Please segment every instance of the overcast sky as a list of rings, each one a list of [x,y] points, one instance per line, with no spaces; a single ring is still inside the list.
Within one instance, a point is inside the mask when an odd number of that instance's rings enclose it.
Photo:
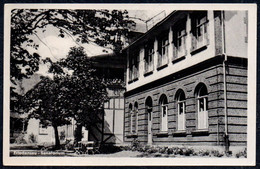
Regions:
[[[28,49],[32,52],[37,52],[42,58],[46,58],[48,57],[52,59],[54,61],[58,60],[58,59],[66,57],[71,47],[76,46],[78,46],[75,41],[72,37],[66,36],[64,38],[58,37],[59,31],[55,28],[49,26],[45,32],[43,34],[40,30],[36,37],[35,34],[33,38],[39,45],[39,47],[37,51],[35,51],[31,49]],[[171,12],[172,11],[153,10],[128,10],[130,18],[131,17],[139,18],[143,20],[148,20],[158,14],[161,14],[155,18],[163,18]],[[91,44],[79,44],[84,47],[86,52],[88,56],[93,56],[101,54],[105,53],[104,52],[104,48],[102,48],[93,43]],[[138,20],[134,20],[137,24],[136,26],[136,30],[140,32],[146,32],[146,26],[145,22]],[[41,64],[40,69],[37,73],[44,74],[42,75],[46,74],[48,69],[46,65]],[[111,50],[107,50],[108,54],[109,53],[113,52]],[[151,22],[147,23],[151,25]]]

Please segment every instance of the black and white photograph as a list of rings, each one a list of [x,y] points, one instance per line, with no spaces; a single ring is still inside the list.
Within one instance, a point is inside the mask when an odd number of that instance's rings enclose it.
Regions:
[[[178,165],[255,165],[256,151],[256,4],[250,4],[52,4],[4,4],[4,88],[3,165],[67,165],[71,166],[82,165],[122,165],[126,166],[141,165],[149,166]]]

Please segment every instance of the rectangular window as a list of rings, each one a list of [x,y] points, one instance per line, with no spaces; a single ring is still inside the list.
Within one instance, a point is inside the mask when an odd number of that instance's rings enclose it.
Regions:
[[[114,99],[112,97],[109,101],[109,108],[112,109],[114,108]]]
[[[153,71],[154,67],[153,59],[154,57],[154,43],[150,43],[150,45],[149,43],[145,49],[145,70],[144,72],[145,74]]]
[[[175,59],[179,57],[185,56],[186,54],[186,35],[187,37],[186,28],[186,19],[184,19],[180,21],[173,27],[173,59]]]
[[[139,76],[139,52],[136,51],[132,53],[134,54],[130,56],[129,61],[129,81],[137,80]]]
[[[104,104],[104,108],[108,108],[108,102],[105,102]]]
[[[197,49],[201,48],[205,46],[209,43],[208,36],[208,22],[207,11],[199,11],[201,12],[196,12],[192,14],[191,32],[192,36],[192,47],[191,51],[193,51]]]
[[[120,109],[124,109],[124,99],[122,98],[120,98]]]
[[[115,101],[115,108],[118,109],[120,108],[120,104],[119,106],[120,103],[118,98],[116,98]]]
[[[168,64],[168,59],[169,45],[169,41],[168,32],[166,33],[160,38],[159,37],[158,44],[158,64],[157,66],[158,68]]]
[[[42,135],[48,135],[48,130],[47,129],[48,125],[44,125],[40,123],[39,126],[39,134]]]

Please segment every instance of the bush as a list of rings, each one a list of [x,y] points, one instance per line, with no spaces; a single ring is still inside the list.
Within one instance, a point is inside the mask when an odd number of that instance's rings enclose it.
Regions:
[[[25,135],[22,133],[21,134],[20,133],[16,139],[15,137],[15,143],[18,144],[26,144],[27,143],[24,138]]]
[[[239,158],[243,156],[243,157],[247,158],[247,148],[245,148],[244,151],[241,151],[236,154],[236,157]]]
[[[199,150],[198,155],[203,156],[209,156],[210,154],[211,153],[207,150]]]
[[[60,139],[61,141],[65,140],[66,135],[65,137],[65,131],[61,131],[60,134]]]
[[[173,148],[168,148],[167,150],[167,154],[173,154]]]
[[[101,145],[99,149],[100,153],[102,153],[106,154],[119,152],[123,150],[123,148],[118,146],[116,146],[109,144],[105,144]]]
[[[223,151],[221,154],[218,150],[213,150],[212,149],[211,154],[216,157],[220,157],[224,156],[224,155]]]
[[[135,138],[132,142],[131,145],[131,150],[134,151],[138,150],[141,146],[141,145],[138,139]]]
[[[187,148],[183,148],[182,153],[184,154],[182,155],[188,156],[193,155],[194,151],[193,149],[189,148],[185,149]]]
[[[74,150],[74,148],[75,146],[73,141],[71,140],[66,140],[65,143],[64,149],[67,150]]]
[[[36,143],[37,142],[36,137],[32,132],[29,136],[29,142],[32,143]]]

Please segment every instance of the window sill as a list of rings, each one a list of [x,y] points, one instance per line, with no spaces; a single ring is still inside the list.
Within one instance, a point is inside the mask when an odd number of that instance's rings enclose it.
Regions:
[[[209,130],[207,129],[200,129],[193,131],[190,133],[194,136],[205,136],[209,135]]]
[[[132,133],[125,136],[128,138],[137,138],[139,136],[135,133]]]
[[[168,131],[159,131],[161,132],[154,134],[158,137],[168,137],[169,135]]]
[[[179,57],[178,57],[173,60],[172,61],[173,64],[181,61],[185,59],[186,57],[186,55],[183,56]]]
[[[180,131],[175,131],[171,134],[173,134],[173,136],[177,137],[186,136],[187,135],[186,130],[178,130]]]
[[[134,78],[136,79],[129,80],[128,83],[129,84],[134,82],[138,80],[138,78]]]
[[[144,73],[144,76],[148,76],[152,74],[153,74],[153,70],[149,71],[148,71]]]
[[[207,46],[209,45],[206,44],[202,46],[192,50],[190,53],[192,54],[190,55],[193,55],[202,51],[203,50],[207,49]]]
[[[39,133],[39,135],[48,135],[48,133]]]
[[[163,64],[165,65],[161,65],[157,67],[157,70],[160,70],[168,66],[168,64]]]

